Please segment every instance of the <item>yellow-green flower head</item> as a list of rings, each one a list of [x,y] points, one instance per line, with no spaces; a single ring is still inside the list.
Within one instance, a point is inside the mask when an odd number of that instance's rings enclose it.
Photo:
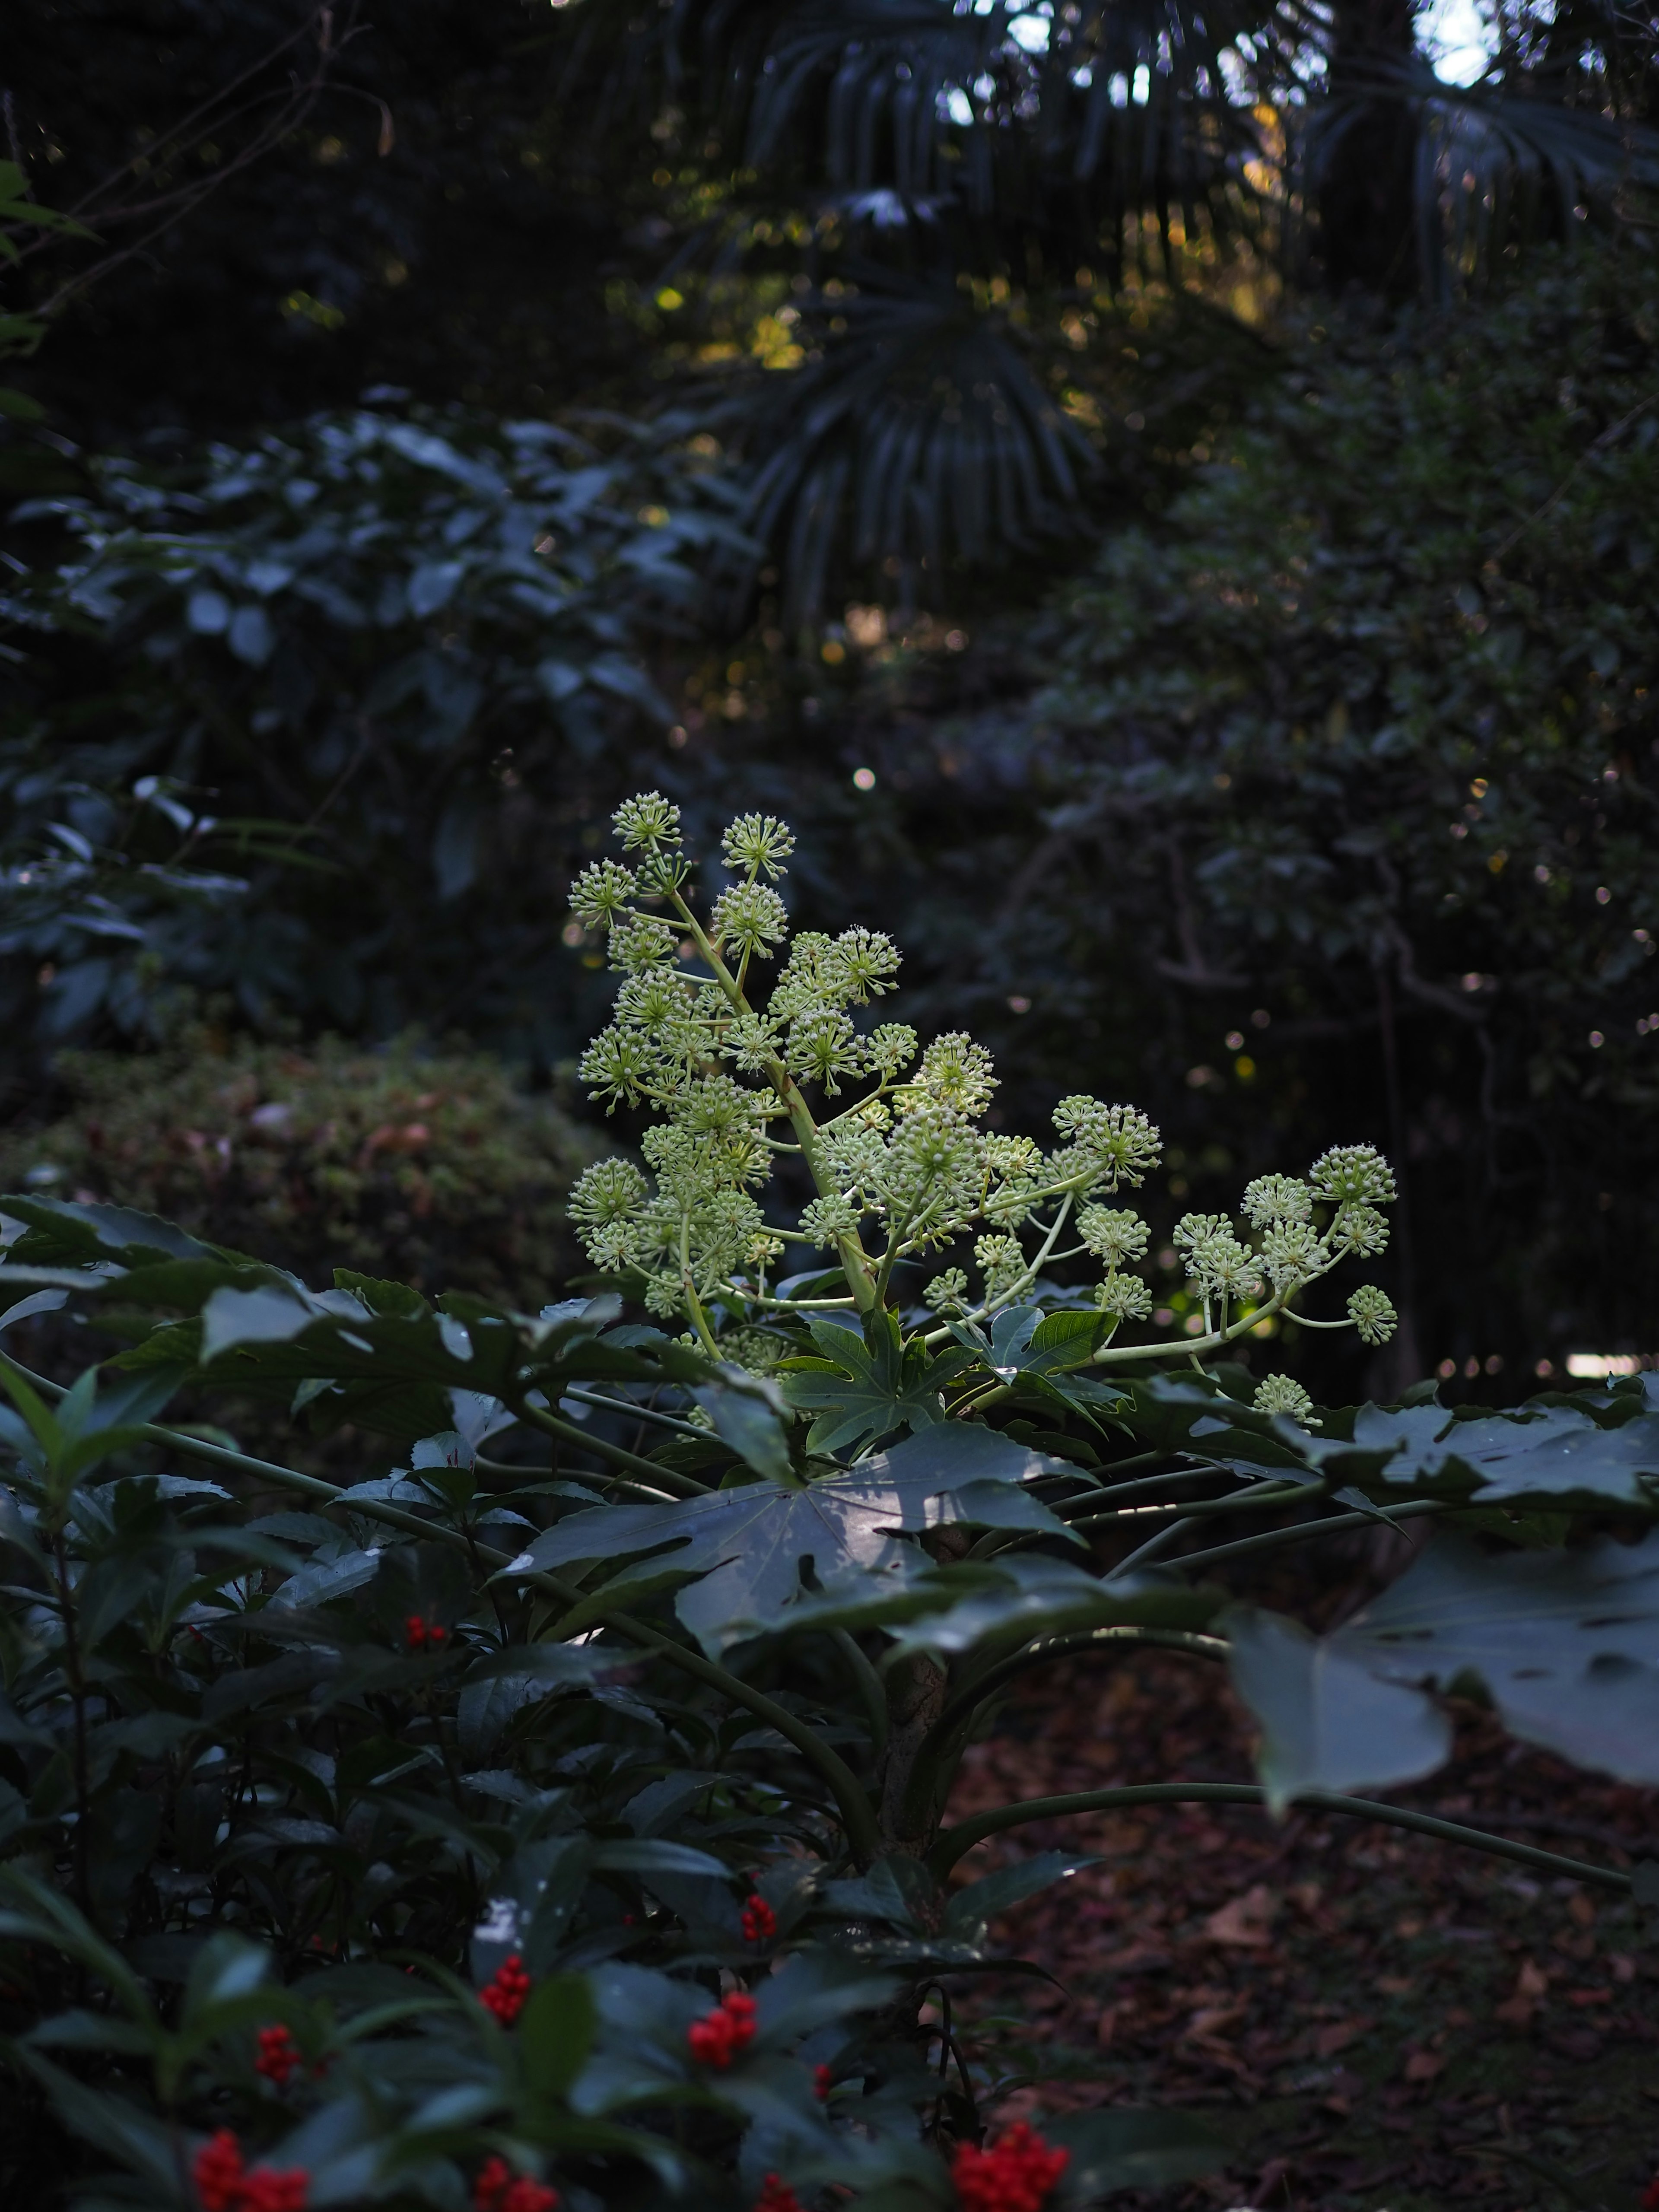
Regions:
[[[1099,1310],[1121,1322],[1146,1320],[1153,1310],[1150,1289],[1140,1279],[1113,1271],[1096,1287],[1095,1302]]]
[[[1313,1193],[1301,1179],[1275,1173],[1254,1179],[1247,1187],[1243,1196],[1243,1211],[1254,1227],[1261,1231],[1282,1223],[1306,1222],[1311,1218]]]
[[[890,990],[902,959],[897,949],[884,933],[860,927],[846,929],[834,943],[840,969],[840,992],[850,1002],[860,1005]]]
[[[587,928],[609,929],[639,893],[638,879],[631,870],[615,861],[604,860],[581,871],[571,884],[569,896],[572,910]]]
[[[654,853],[666,847],[677,847],[680,842],[680,810],[655,791],[633,796],[617,807],[613,816],[614,830],[626,850],[644,850]]]
[[[1060,1101],[1051,1119],[1056,1133],[1073,1140],[1071,1153],[1060,1156],[1068,1178],[1079,1182],[1085,1188],[1138,1188],[1161,1156],[1161,1135],[1156,1126],[1138,1108],[1107,1104],[1086,1094],[1073,1094]]]
[[[1388,1296],[1377,1286],[1366,1285],[1352,1293],[1347,1302],[1347,1312],[1363,1341],[1372,1346],[1381,1346],[1391,1338],[1399,1322],[1397,1313]]]
[[[1315,1196],[1335,1202],[1359,1202],[1375,1206],[1392,1202],[1397,1195],[1395,1176],[1386,1159],[1372,1146],[1364,1145],[1331,1148],[1312,1164],[1309,1176]]]
[[[1078,1216],[1079,1233],[1086,1249],[1106,1262],[1115,1273],[1127,1261],[1140,1261],[1147,1251],[1150,1234],[1147,1224],[1131,1210],[1112,1210],[1096,1205],[1084,1206]]]
[[[751,812],[735,818],[724,831],[721,842],[722,856],[729,871],[752,878],[762,872],[774,881],[785,871],[783,864],[794,848],[794,835],[786,823],[769,816]]]
[[[780,895],[769,885],[753,881],[729,887],[716,902],[710,916],[709,935],[717,947],[744,956],[751,954],[769,959],[770,948],[782,942],[788,934],[788,913]]]
[[[997,1085],[991,1054],[963,1031],[941,1035],[924,1050],[921,1067],[908,1087],[910,1099],[917,1107],[925,1103],[941,1106],[969,1121],[982,1113]]]
[[[1256,1410],[1271,1414],[1285,1414],[1308,1429],[1318,1429],[1323,1424],[1313,1416],[1313,1402],[1306,1390],[1291,1378],[1280,1375],[1266,1377],[1256,1388],[1252,1401]]]
[[[976,1239],[974,1258],[984,1278],[988,1297],[994,1299],[1011,1289],[1026,1271],[1027,1262],[1018,1239],[1009,1235],[990,1235]]]

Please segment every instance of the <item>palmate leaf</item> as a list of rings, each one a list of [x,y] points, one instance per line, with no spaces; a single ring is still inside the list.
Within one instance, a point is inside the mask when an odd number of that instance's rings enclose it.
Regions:
[[[816,1317],[808,1328],[823,1358],[789,1360],[780,1368],[780,1381],[784,1397],[795,1409],[817,1413],[806,1440],[808,1452],[849,1452],[899,1430],[920,1431],[945,1419],[942,1387],[974,1362],[972,1352],[948,1352],[933,1359],[919,1337],[903,1342],[896,1317],[884,1310],[866,1316],[861,1334]]]
[[[1642,1399],[1631,1397],[1598,1411],[1587,1403],[1537,1401],[1509,1412],[1477,1412],[1465,1417],[1435,1403],[1399,1408],[1362,1407],[1352,1415],[1352,1439],[1322,1436],[1300,1440],[1303,1457],[1334,1479],[1359,1483],[1378,1498],[1407,1489],[1486,1504],[1520,1502],[1584,1505],[1598,1502],[1659,1510],[1659,1413],[1644,1410]],[[1203,1451],[1206,1439],[1195,1439],[1194,1449]]]
[[[1659,1532],[1631,1547],[1605,1539],[1581,1551],[1483,1555],[1464,1539],[1442,1534],[1393,1587],[1331,1637],[1316,1639],[1277,1616],[1241,1611],[1228,1617],[1235,1685],[1263,1727],[1263,1779],[1280,1803],[1304,1790],[1380,1786],[1426,1773],[1449,1748],[1449,1736],[1422,1686],[1449,1689],[1464,1676],[1481,1683],[1511,1732],[1585,1766],[1640,1784],[1659,1783]]]
[[[981,1426],[942,1422],[848,1470],[796,1486],[763,1480],[671,1504],[618,1505],[577,1513],[542,1534],[504,1571],[512,1576],[586,1561],[617,1559],[670,1546],[678,1547],[664,1565],[697,1571],[700,1578],[675,1600],[679,1617],[711,1653],[760,1630],[786,1628],[804,1595],[802,1570],[810,1561],[818,1584],[833,1595],[844,1588],[861,1597],[887,1588],[897,1592],[933,1565],[926,1553],[901,1537],[952,1523],[1029,1529],[1078,1540],[1024,1486],[1040,1475],[1073,1475],[1073,1468]]]

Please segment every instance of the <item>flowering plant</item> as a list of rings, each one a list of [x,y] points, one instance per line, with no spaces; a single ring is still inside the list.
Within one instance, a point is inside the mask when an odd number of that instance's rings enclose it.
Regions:
[[[1082,1863],[1058,1850],[1001,1858],[978,1847],[1072,1814],[1199,1798],[1395,1824],[1659,1903],[1659,1869],[1585,1863],[1355,1792],[1431,1774],[1450,1747],[1442,1692],[1477,1682],[1518,1734],[1635,1782],[1659,1782],[1649,1688],[1659,1662],[1659,1411],[1640,1376],[1494,1414],[1435,1402],[1314,1410],[1286,1377],[1256,1383],[1232,1355],[1347,1257],[1380,1251],[1389,1171],[1365,1146],[1249,1185],[1243,1220],[1188,1215],[1175,1234],[1200,1301],[1201,1334],[1138,1343],[1152,1224],[1109,1202],[1151,1177],[1158,1133],[1131,1109],[1063,1100],[1050,1151],[987,1127],[994,1072],[976,1045],[865,1020],[898,965],[878,934],[798,935],[763,1000],[756,963],[782,951],[784,829],[745,817],[725,840],[732,881],[699,921],[671,808],[650,796],[622,810],[630,866],[600,862],[574,893],[623,974],[616,1018],[587,1060],[596,1089],[659,1109],[640,1149],[589,1170],[572,1206],[611,1287],[539,1309],[337,1272],[326,1289],[141,1212],[25,1194],[0,1200],[0,1330],[76,1322],[104,1355],[71,1380],[0,1353],[0,1543],[6,1550],[0,1748],[0,2051],[34,2124],[0,2148],[19,2197],[166,2212],[292,2212],[389,2199],[434,2212],[608,2212],[653,2190],[697,2212],[822,2212],[851,2197],[909,2212],[1062,2212],[1208,2171],[1225,2154],[1194,2114],[1099,2109],[997,2125],[1011,2078],[959,2000],[1009,1966],[1000,1916]],[[1146,1641],[1229,1671],[1262,1735],[1255,1784],[1162,1778],[953,1814],[961,1756],[1033,1670],[1069,1654],[1097,1667]],[[1421,1517],[1432,1535],[1393,1586],[1322,1638],[1247,1601],[1241,1577],[1281,1547]],[[329,1443],[258,1458],[216,1419],[264,1401]],[[1380,1337],[1391,1313],[1374,1287],[1338,1323]],[[826,1258],[781,1272],[793,1241]]]
[[[893,988],[901,955],[886,935],[866,928],[797,934],[763,1003],[758,980],[790,938],[787,909],[775,886],[795,842],[787,824],[754,813],[734,819],[721,840],[730,880],[700,921],[690,900],[678,809],[653,791],[623,803],[614,825],[632,866],[605,860],[582,872],[570,894],[579,920],[607,937],[611,965],[623,976],[613,1018],[580,1062],[596,1100],[660,1110],[641,1147],[656,1180],[619,1158],[591,1165],[572,1192],[571,1212],[596,1265],[640,1270],[649,1310],[687,1317],[705,1349],[720,1355],[708,1310],[718,1304],[735,1318],[738,1364],[755,1356],[751,1324],[776,1317],[883,1307],[897,1269],[973,1234],[978,1294],[961,1266],[947,1267],[926,1286],[928,1304],[950,1324],[980,1325],[1040,1291],[1048,1267],[1088,1256],[1104,1264],[1092,1303],[1103,1318],[1091,1364],[1116,1367],[1219,1352],[1273,1317],[1345,1258],[1382,1252],[1395,1178],[1369,1145],[1334,1148],[1304,1178],[1265,1175],[1245,1190],[1243,1208],[1260,1242],[1247,1248],[1225,1216],[1188,1213],[1173,1233],[1203,1310],[1202,1337],[1113,1349],[1117,1329],[1152,1314],[1151,1289],[1130,1267],[1147,1254],[1150,1228],[1134,1212],[1099,1202],[1141,1184],[1160,1158],[1159,1133],[1139,1110],[1073,1094],[1054,1109],[1054,1149],[980,1127],[997,1085],[989,1053],[963,1032],[939,1036],[920,1054],[914,1029],[857,1017]],[[793,1246],[832,1253],[844,1287],[769,1294],[767,1277]],[[768,1219],[759,1199],[784,1158],[799,1159],[815,1191],[792,1228]],[[1386,1341],[1396,1319],[1387,1294],[1368,1284],[1351,1294],[1347,1320],[1370,1345]],[[1305,1414],[1310,1401],[1287,1378],[1273,1378],[1256,1395],[1263,1410]]]

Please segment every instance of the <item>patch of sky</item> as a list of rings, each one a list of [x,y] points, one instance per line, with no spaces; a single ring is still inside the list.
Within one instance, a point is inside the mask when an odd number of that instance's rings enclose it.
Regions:
[[[1443,82],[1468,87],[1478,82],[1491,67],[1497,50],[1497,31],[1492,7],[1483,0],[1431,0],[1417,16],[1418,38],[1425,53]]]

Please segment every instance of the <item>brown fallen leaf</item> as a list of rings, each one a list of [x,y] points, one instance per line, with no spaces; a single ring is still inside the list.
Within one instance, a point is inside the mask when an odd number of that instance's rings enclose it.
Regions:
[[[1259,1884],[1210,1915],[1205,1923],[1205,1932],[1212,1942],[1228,1947],[1260,1948],[1267,1945],[1271,1923],[1279,1911],[1279,1899],[1267,1885]]]
[[[1494,2007],[1494,2015],[1506,2024],[1520,2027],[1529,2026],[1539,2002],[1548,1994],[1548,1978],[1529,1958],[1522,1962],[1513,1993],[1510,1998]]]
[[[1408,2053],[1403,2070],[1404,2079],[1408,2082],[1417,2083],[1432,2080],[1443,2070],[1448,2062],[1444,2055],[1419,2050]]]
[[[1317,2029],[1313,2039],[1314,2055],[1322,2060],[1334,2057],[1368,2031],[1373,2024],[1369,2019],[1356,2018],[1330,2023]]]

